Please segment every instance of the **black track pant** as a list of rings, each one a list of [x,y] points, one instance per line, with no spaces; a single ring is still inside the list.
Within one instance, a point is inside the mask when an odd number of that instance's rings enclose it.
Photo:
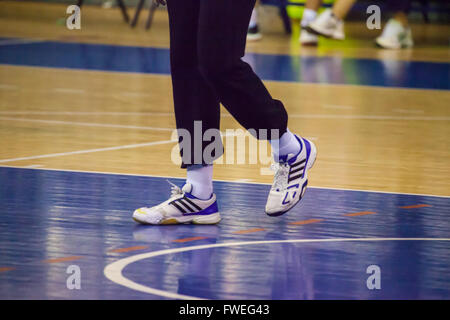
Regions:
[[[272,98],[262,82],[247,63],[241,60],[244,55],[248,25],[255,0],[167,0],[170,28],[170,53],[174,103],[177,129],[188,129],[194,139],[194,121],[201,121],[202,132],[211,129],[220,129],[220,102],[240,124],[247,129],[254,129],[257,133],[261,129],[269,130],[267,137],[256,135],[262,139],[270,139],[270,129],[277,129],[280,137],[287,129],[287,113],[282,103]],[[192,164],[207,164],[211,163],[203,159],[198,163],[198,156],[194,162],[194,152],[187,154],[182,151],[182,167]],[[216,158],[222,154],[223,148],[220,141],[220,152],[215,153]],[[199,148],[204,149],[210,142],[204,142]],[[192,150],[197,149],[192,145]]]

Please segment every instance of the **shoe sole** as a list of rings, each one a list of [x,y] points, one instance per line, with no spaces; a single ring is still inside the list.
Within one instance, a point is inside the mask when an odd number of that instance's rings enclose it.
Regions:
[[[163,225],[186,224],[192,224],[207,225],[216,224],[221,221],[221,217],[219,212],[207,215],[191,216],[185,216],[177,218],[170,218],[162,220],[159,224],[154,224],[144,221],[138,219],[133,216],[133,220],[138,223],[148,225]]]
[[[332,33],[331,35],[323,33],[314,29],[309,26],[305,27],[305,29],[308,32],[318,36],[322,36],[326,38],[336,40],[341,40],[339,41],[345,40],[345,36],[344,38],[332,36],[334,35]]]
[[[256,34],[258,35],[247,35],[247,40],[250,41],[257,41],[262,39],[262,35],[260,34]]]
[[[306,178],[307,176],[308,170],[310,170],[313,166],[316,160],[317,156],[317,149],[314,143],[306,139],[301,138],[303,139],[303,140],[308,142],[309,143],[311,148],[310,155],[307,162],[305,172]],[[294,208],[300,201],[303,197],[306,191],[308,183],[308,179],[307,177],[301,194],[296,202],[289,208],[281,212],[269,213],[266,212],[267,215],[273,217],[277,217],[282,215]]]

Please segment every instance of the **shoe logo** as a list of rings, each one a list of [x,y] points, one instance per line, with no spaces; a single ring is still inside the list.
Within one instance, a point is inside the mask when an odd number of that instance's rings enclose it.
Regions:
[[[282,204],[285,205],[289,204],[295,197],[297,193],[297,191],[295,191],[292,193],[289,191],[287,191],[283,200]],[[288,198],[289,195],[293,195],[292,196]]]
[[[194,203],[193,201],[186,197],[182,197],[184,198],[177,199],[169,203],[170,204],[177,208],[183,215],[188,214],[193,212],[197,212],[202,210],[199,206]]]

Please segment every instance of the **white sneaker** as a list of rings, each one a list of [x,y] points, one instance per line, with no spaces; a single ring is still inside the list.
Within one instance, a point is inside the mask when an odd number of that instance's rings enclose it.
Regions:
[[[260,33],[258,25],[254,25],[256,26],[250,27],[248,29],[247,36],[247,40],[250,41],[256,41],[262,39],[262,34]]]
[[[306,30],[302,30],[300,36],[299,41],[301,45],[308,46],[313,46],[318,44],[318,36],[309,32]]]
[[[375,41],[377,45],[383,48],[390,49],[410,48],[414,45],[412,37],[412,33],[410,28],[405,28],[401,23],[394,19],[390,19],[387,23],[382,33]]]
[[[309,140],[295,136],[302,146],[302,148],[298,155],[291,154],[282,159],[276,166],[276,171],[273,184],[268,197],[265,210],[268,215],[273,216],[278,216],[283,214],[295,206],[302,198],[306,190],[308,182],[307,172],[312,168],[315,161],[317,153],[316,146]]]
[[[192,190],[192,184],[186,183],[182,189],[172,184],[171,197],[166,201],[154,207],[145,207],[135,210],[132,217],[136,222],[144,224],[160,225],[163,224],[180,224],[184,223],[205,224],[216,224],[221,220],[218,208],[215,194],[212,194],[211,198],[207,200],[202,200],[197,198],[190,193]]]
[[[328,9],[323,12],[313,21],[306,27],[306,30],[311,33],[338,40],[345,40],[344,26],[344,22],[333,15],[332,10]]]

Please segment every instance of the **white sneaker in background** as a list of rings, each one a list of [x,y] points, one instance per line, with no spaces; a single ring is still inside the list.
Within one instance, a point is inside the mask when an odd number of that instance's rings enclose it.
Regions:
[[[414,45],[412,37],[412,33],[410,27],[406,28],[398,21],[394,19],[390,19],[384,28],[382,33],[375,41],[377,45],[383,48],[390,49],[410,48]]]
[[[247,40],[250,41],[256,41],[262,39],[262,35],[259,30],[259,26],[258,25],[254,25],[256,26],[250,27],[248,29],[247,36]]]
[[[318,44],[318,36],[309,32],[306,30],[302,30],[300,36],[299,41],[301,45],[308,46],[314,46]]]
[[[314,34],[319,35],[338,40],[345,40],[344,26],[344,22],[333,15],[332,10],[328,9],[322,13],[313,21],[306,27],[307,31]]]

